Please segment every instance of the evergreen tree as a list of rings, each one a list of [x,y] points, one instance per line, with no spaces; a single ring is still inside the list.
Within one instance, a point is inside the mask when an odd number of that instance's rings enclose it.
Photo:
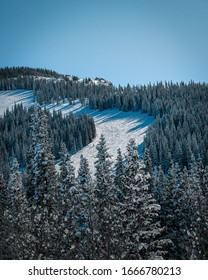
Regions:
[[[6,207],[8,204],[8,192],[5,180],[4,180],[2,172],[0,170],[0,225],[2,224],[4,212]]]
[[[126,166],[126,187],[127,189],[124,202],[120,209],[120,214],[122,218],[122,229],[120,239],[124,241],[121,243],[122,249],[122,254],[119,258],[126,259],[162,259],[166,251],[164,251],[164,245],[170,243],[170,240],[164,240],[160,238],[162,230],[158,219],[160,208],[150,191],[149,185],[148,183],[150,175],[146,170],[144,162],[139,161],[138,156],[136,143],[132,138],[127,145]]]
[[[36,244],[35,253],[37,259],[47,259],[56,258],[56,250],[57,246],[56,241],[56,233],[57,229],[56,225],[57,217],[56,205],[57,189],[57,177],[54,162],[54,158],[51,152],[50,144],[47,127],[47,121],[45,112],[41,110],[37,110],[35,120],[39,120],[36,125],[37,129],[36,128],[31,131],[34,132],[33,138],[34,138],[31,149],[31,154],[35,154],[33,158],[30,158],[28,174],[27,175],[27,189],[31,206],[32,218],[33,233],[36,239]]]
[[[2,172],[0,170],[0,259],[4,259],[9,258],[8,247],[6,244],[7,236],[8,231],[7,233],[5,226],[5,212],[8,206],[9,202],[9,196],[7,186],[5,180],[4,180]]]
[[[115,190],[113,182],[112,171],[112,164],[110,160],[110,157],[104,136],[101,135],[98,145],[96,146],[97,150],[97,159],[95,162],[96,171],[95,174],[95,179],[94,202],[94,210],[96,215],[93,220],[94,224],[94,233],[95,251],[94,255],[95,259],[111,259],[115,258],[116,246],[118,245],[116,240],[114,239],[114,235],[116,230],[115,225],[116,213],[114,204],[115,200]]]
[[[93,236],[93,209],[92,205],[93,201],[93,184],[89,168],[88,161],[81,154],[80,161],[80,166],[78,172],[78,177],[77,200],[78,204],[74,207],[76,208],[75,213],[75,219],[76,219],[75,223],[74,234],[79,238],[78,251],[78,259],[94,259]]]
[[[186,240],[187,220],[187,203],[185,195],[185,191],[186,186],[184,184],[185,177],[183,176],[177,163],[175,164],[172,162],[169,170],[168,171],[167,179],[163,187],[162,194],[160,202],[161,206],[161,224],[165,227],[165,231],[164,236],[171,239],[174,245],[174,246],[169,253],[169,258],[177,259],[181,259],[185,255],[184,246]]]
[[[75,176],[75,170],[71,160],[70,154],[68,152],[64,143],[62,143],[60,170],[60,173],[58,189],[58,199],[59,227],[60,249],[61,254],[61,258],[68,259],[76,259],[78,249],[78,238],[74,235],[75,219],[75,208],[78,203],[77,198],[77,182]]]
[[[125,193],[126,189],[125,184],[126,180],[125,171],[125,166],[124,159],[121,152],[121,149],[118,149],[117,151],[117,155],[115,167],[115,176],[114,181],[117,193],[118,198],[122,201],[124,198]]]
[[[34,116],[33,127],[32,131],[33,141],[30,150],[30,156],[28,165],[29,167],[27,173],[27,186],[29,197],[34,204],[51,207],[54,202],[57,185],[57,178],[56,171],[54,163],[54,158],[51,152],[51,148],[48,133],[47,123],[47,119],[45,113],[41,110],[37,110]]]
[[[9,179],[8,186],[8,190],[10,194],[9,201],[6,208],[5,215],[5,219],[6,223],[5,224],[7,235],[6,244],[6,248],[9,252],[9,258],[16,259],[32,259],[35,257],[34,248],[34,238],[31,233],[31,218],[29,209],[25,193],[23,189],[21,175],[18,170],[19,169],[19,165],[16,159],[14,158]]]
[[[188,257],[190,259],[206,259],[207,255],[207,250],[208,246],[207,239],[208,225],[207,227],[208,222],[207,195],[207,190],[204,189],[200,183],[200,177],[199,166],[196,161],[192,154],[192,159],[190,163],[190,167],[187,185],[187,192],[186,194],[187,198],[187,202],[189,206],[189,210],[188,214],[189,220],[189,228],[188,232],[190,242],[189,246]],[[203,177],[206,178],[206,176]]]
[[[35,177],[34,170],[34,159],[36,155],[35,153],[36,151],[36,147],[38,139],[37,138],[39,126],[39,116],[38,107],[35,107],[34,110],[33,114],[31,116],[30,132],[31,136],[31,144],[28,150],[27,155],[27,168],[25,177],[26,183],[27,193],[27,197],[29,201],[33,201],[35,196],[35,190],[36,186],[34,182],[34,175]]]

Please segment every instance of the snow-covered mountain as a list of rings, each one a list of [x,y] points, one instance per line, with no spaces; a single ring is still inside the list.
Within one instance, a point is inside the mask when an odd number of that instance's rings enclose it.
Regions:
[[[93,173],[94,169],[94,164],[96,153],[96,146],[98,142],[100,135],[102,134],[105,136],[110,155],[112,156],[112,160],[114,161],[117,155],[117,150],[119,147],[123,151],[125,151],[126,146],[130,138],[135,138],[137,145],[141,147],[147,129],[149,125],[153,122],[154,118],[140,112],[123,112],[116,109],[110,109],[102,111],[92,110],[87,107],[83,107],[79,101],[80,100],[76,100],[73,106],[68,103],[63,103],[59,105],[49,104],[45,107],[51,111],[61,111],[63,115],[67,115],[70,111],[76,115],[84,113],[94,117],[96,128],[96,137],[93,142],[79,151],[71,157],[77,170],[79,166],[80,156],[82,153],[89,161],[90,167]],[[0,91],[0,115],[2,115],[6,109],[12,109],[15,103],[21,103],[25,106],[31,106],[33,103],[33,91],[16,90],[14,91]]]

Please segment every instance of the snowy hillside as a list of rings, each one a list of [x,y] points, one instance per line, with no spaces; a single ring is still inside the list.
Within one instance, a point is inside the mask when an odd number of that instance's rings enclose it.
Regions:
[[[126,145],[130,138],[135,138],[137,144],[140,148],[145,134],[148,127],[148,125],[152,123],[154,119],[146,114],[142,114],[139,112],[122,112],[116,109],[109,109],[104,111],[92,110],[88,108],[83,107],[77,99],[74,105],[70,105],[66,103],[60,105],[56,105],[52,104],[45,106],[51,111],[61,111],[64,115],[72,112],[76,115],[84,113],[88,114],[94,117],[95,122],[96,126],[97,135],[95,140],[86,147],[81,150],[71,157],[76,168],[79,166],[80,155],[83,154],[87,158],[88,158],[91,170],[94,170],[94,164],[96,152],[96,145],[98,141],[101,134],[105,136],[107,144],[109,148],[109,152],[112,156],[112,160],[116,160],[115,159],[117,155],[117,150],[119,147],[123,151],[125,151]],[[17,91],[12,91],[0,92],[0,114],[1,116],[6,109],[11,109],[14,104],[22,102],[26,107],[32,104],[33,100],[32,91],[15,90]]]
[[[32,105],[33,103],[33,93],[32,91],[24,90],[14,90],[12,91],[0,91],[0,116],[2,116],[7,109],[11,110],[14,105],[22,103],[23,105],[27,107]]]
[[[150,117],[137,112],[122,112],[115,109],[113,110],[106,110],[102,112],[93,112],[89,114],[94,117],[96,126],[97,135],[95,140],[87,146],[82,149],[82,150],[77,152],[72,158],[75,164],[75,166],[79,166],[79,158],[82,153],[89,161],[90,165],[90,169],[93,170],[94,166],[93,164],[95,160],[96,150],[96,144],[97,144],[101,134],[105,135],[106,143],[109,148],[109,152],[112,157],[113,162],[117,156],[117,150],[119,147],[123,151],[125,151],[128,142],[130,138],[135,138],[136,142],[138,146],[142,144],[145,133],[149,124],[153,122],[153,118]]]
[[[136,142],[138,146],[142,144],[144,136],[149,124],[153,122],[154,118],[139,112],[122,112],[116,109],[110,109],[102,111],[94,110],[89,109],[82,106],[79,101],[76,101],[74,105],[70,105],[65,103],[59,106],[49,105],[46,107],[50,110],[62,111],[63,114],[69,114],[67,113],[72,112],[76,115],[83,113],[89,114],[94,117],[95,122],[96,126],[96,139],[86,147],[79,151],[71,157],[76,167],[79,166],[80,155],[83,154],[84,157],[88,158],[90,165],[90,169],[93,171],[96,152],[96,145],[98,141],[101,134],[105,136],[110,155],[111,155],[113,161],[117,156],[117,150],[119,147],[123,151],[125,151],[126,146],[130,138],[135,138]]]

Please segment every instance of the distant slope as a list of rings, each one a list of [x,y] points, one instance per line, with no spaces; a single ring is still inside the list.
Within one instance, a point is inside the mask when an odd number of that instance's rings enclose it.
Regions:
[[[130,138],[135,138],[136,142],[138,146],[142,144],[146,131],[148,127],[154,120],[154,118],[142,113],[138,112],[123,112],[116,109],[110,109],[102,111],[94,110],[84,107],[81,104],[77,99],[73,105],[69,105],[69,103],[63,103],[59,105],[50,104],[45,107],[51,111],[61,111],[64,115],[72,112],[76,115],[85,113],[90,115],[94,117],[95,122],[97,131],[95,140],[86,147],[81,150],[71,157],[77,170],[79,166],[80,155],[83,154],[89,161],[90,167],[93,173],[94,171],[94,164],[96,153],[96,146],[98,142],[100,135],[103,134],[106,139],[107,145],[109,148],[109,152],[112,156],[113,162],[117,156],[117,149],[120,148],[124,151],[128,142]],[[12,91],[0,92],[0,114],[1,116],[6,109],[11,109],[15,102],[22,102],[25,106],[29,106],[33,104],[33,98],[32,91],[25,91],[18,90]]]

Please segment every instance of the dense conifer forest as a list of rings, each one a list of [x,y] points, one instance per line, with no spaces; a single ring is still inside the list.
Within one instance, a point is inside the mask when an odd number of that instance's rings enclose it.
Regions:
[[[16,157],[21,167],[26,167],[27,152],[32,140],[30,130],[31,124],[35,110],[34,106],[27,109],[20,105],[15,105],[12,111],[7,110],[2,118],[0,118],[0,144],[1,156],[0,167],[3,171],[4,175],[8,174],[8,169],[9,161],[14,157]],[[88,144],[95,138],[96,132],[93,118],[87,115],[83,114],[75,118],[72,113],[63,118],[61,112],[55,112],[51,113],[45,110],[45,114],[47,115],[48,127],[48,131],[51,142],[51,148],[55,159],[60,159],[61,143],[64,142],[68,151],[72,154],[81,149]]]
[[[106,144],[105,137],[101,135],[97,148],[95,163],[95,176],[91,176],[88,160],[81,156],[79,171],[76,175],[70,155],[89,143],[95,136],[95,126],[92,118],[84,115],[76,118],[72,115],[65,117],[58,113],[50,113],[37,107],[26,110],[20,105],[14,107],[13,112],[6,111],[0,122],[1,139],[0,190],[0,259],[208,259],[208,254],[208,105],[208,85],[197,83],[158,83],[153,85],[117,87],[102,79],[80,79],[73,76],[61,75],[49,70],[24,68],[0,68],[0,90],[28,89],[33,90],[35,101],[40,104],[67,101],[71,102],[78,98],[84,105],[94,109],[104,110],[110,108],[117,108],[124,111],[141,111],[155,117],[155,123],[149,127],[144,143],[143,154],[139,156],[134,139],[130,139],[125,151],[118,150],[116,162],[112,162]],[[57,173],[54,160],[60,158],[60,173]],[[25,168],[20,172],[20,166]]]

